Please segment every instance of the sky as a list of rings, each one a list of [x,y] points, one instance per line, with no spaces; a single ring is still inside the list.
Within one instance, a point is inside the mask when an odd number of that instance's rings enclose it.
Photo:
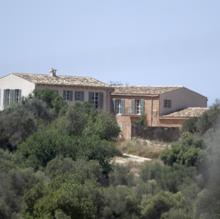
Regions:
[[[57,74],[90,76],[106,82],[115,82],[133,85],[182,85],[194,90],[208,97],[210,106],[220,95],[220,1],[216,0],[61,0],[0,0],[0,76],[13,72],[47,73],[52,66],[58,70]]]

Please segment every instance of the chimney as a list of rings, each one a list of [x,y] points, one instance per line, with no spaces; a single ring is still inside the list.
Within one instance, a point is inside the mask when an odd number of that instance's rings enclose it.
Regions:
[[[49,75],[52,77],[56,77],[57,75],[56,74],[57,70],[53,68],[52,67],[49,71]]]

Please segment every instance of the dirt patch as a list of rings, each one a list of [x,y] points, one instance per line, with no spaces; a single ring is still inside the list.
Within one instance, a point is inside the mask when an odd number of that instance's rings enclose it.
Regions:
[[[129,163],[137,163],[137,164],[139,163],[140,164],[147,161],[151,161],[151,159],[149,158],[142,157],[134,155],[124,153],[122,157],[116,157],[113,159],[113,163],[121,165],[127,165]]]
[[[158,141],[152,141],[144,139],[136,138],[131,139],[133,140],[127,141],[119,142],[117,146],[120,151],[124,154],[130,154],[145,158],[158,159],[162,151],[168,147],[169,145],[169,144],[164,142]]]

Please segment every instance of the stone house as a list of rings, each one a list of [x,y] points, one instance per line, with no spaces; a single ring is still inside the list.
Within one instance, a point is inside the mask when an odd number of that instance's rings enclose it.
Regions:
[[[92,104],[95,108],[103,110],[107,112],[112,112],[116,117],[116,119],[121,129],[123,137],[126,139],[132,138],[132,123],[143,115],[149,127],[165,127],[169,128],[176,127],[180,128],[184,121],[192,117],[199,117],[207,108],[207,99],[206,97],[187,88],[178,86],[163,87],[159,86],[154,87],[128,86],[111,86],[94,78],[77,76],[60,76],[56,75],[56,71],[53,69],[47,74],[12,73],[1,78],[0,79],[0,110],[2,110],[12,103],[20,101],[21,97],[26,97],[31,94],[35,90],[48,89],[53,90],[56,92],[72,105],[77,101],[86,101]]]
[[[148,127],[153,127],[180,128],[184,121],[192,117],[198,117],[207,110],[207,97],[206,97],[187,88],[180,86],[163,87],[159,86],[154,87],[148,86],[145,87],[141,86],[121,86],[115,87],[114,91],[111,93],[113,104],[114,111],[116,116],[116,119],[122,131],[124,138],[129,139],[132,135],[132,123],[136,120],[142,115],[144,116]]]

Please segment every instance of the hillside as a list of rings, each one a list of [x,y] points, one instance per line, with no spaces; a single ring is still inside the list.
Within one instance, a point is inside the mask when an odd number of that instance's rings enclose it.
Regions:
[[[145,140],[135,139],[130,142],[117,143],[117,137],[120,131],[114,118],[109,114],[97,111],[89,105],[80,103],[70,106],[54,93],[49,91],[41,91],[0,113],[0,218],[5,219],[137,219],[168,219],[219,218],[220,213],[219,206],[220,199],[219,178],[220,150],[218,146],[220,142],[220,131],[218,119],[220,114],[220,109],[217,103],[200,118],[187,121],[184,125],[180,139],[168,145],[157,141],[151,142]],[[147,157],[153,159],[135,167],[138,173],[133,171],[133,166],[116,164],[111,160],[116,157],[122,157],[123,153]],[[137,159],[134,155],[129,158]]]

